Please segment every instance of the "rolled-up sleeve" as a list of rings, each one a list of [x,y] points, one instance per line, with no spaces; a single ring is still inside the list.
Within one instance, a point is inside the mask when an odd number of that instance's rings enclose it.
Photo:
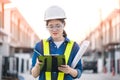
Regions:
[[[75,68],[73,69],[76,69],[78,73],[76,77],[73,77],[74,79],[79,78],[81,77],[82,71],[82,66],[81,59],[80,59],[77,64]],[[73,49],[72,55],[73,59],[72,57],[71,62],[71,64],[73,60],[76,56],[76,55],[80,48],[78,44],[76,42],[75,45]]]
[[[81,59],[78,63],[78,64],[75,69],[76,69],[78,73],[76,77],[73,78],[76,79],[77,79],[81,77],[82,72],[82,68]]]
[[[80,78],[82,73],[82,71],[78,69],[77,70],[78,74],[76,78]]]
[[[32,67],[34,67],[36,63],[36,60],[39,55],[38,53],[40,53],[40,42],[35,45],[32,57]]]

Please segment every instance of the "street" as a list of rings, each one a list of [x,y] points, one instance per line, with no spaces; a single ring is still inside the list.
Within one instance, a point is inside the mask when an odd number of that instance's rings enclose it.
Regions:
[[[114,76],[111,75],[113,74],[107,73],[94,73],[91,71],[87,71],[83,72],[83,73],[80,79],[74,79],[77,80],[120,80],[120,74],[118,74]],[[35,79],[28,73],[24,74],[21,74],[21,76],[25,79],[19,79],[22,80],[38,80],[36,79]]]
[[[118,76],[118,74],[114,76],[111,75],[113,74],[107,73],[97,73],[87,72],[83,72],[83,73],[80,79],[75,79],[78,80],[120,80],[120,73]]]

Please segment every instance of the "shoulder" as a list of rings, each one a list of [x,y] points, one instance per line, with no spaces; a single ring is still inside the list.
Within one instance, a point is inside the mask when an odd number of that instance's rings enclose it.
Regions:
[[[71,42],[73,42],[73,50],[79,50],[80,46],[79,45],[76,41],[72,40],[69,39],[68,43]]]
[[[74,46],[79,47],[79,44],[75,41],[71,39],[70,39],[67,37],[65,37],[65,42],[74,42]]]
[[[79,44],[75,41],[74,42],[74,48],[79,49],[80,48]]]
[[[41,43],[42,45],[42,40],[41,40],[37,42],[36,43],[34,48],[36,48],[40,47]]]
[[[76,47],[80,47],[79,46],[78,42],[77,42],[73,40],[69,40],[70,42],[74,42],[74,46]]]
[[[75,46],[79,46],[81,45],[77,42],[75,41],[73,42],[77,45]]]

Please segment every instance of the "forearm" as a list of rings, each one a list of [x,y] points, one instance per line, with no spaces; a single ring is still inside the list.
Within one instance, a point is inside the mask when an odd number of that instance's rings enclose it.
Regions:
[[[31,72],[33,77],[37,78],[39,76],[40,72],[40,66],[41,65],[37,64],[32,68]]]

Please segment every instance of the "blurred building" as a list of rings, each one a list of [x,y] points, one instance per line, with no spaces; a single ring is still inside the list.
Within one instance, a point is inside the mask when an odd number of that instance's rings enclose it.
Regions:
[[[22,15],[17,8],[4,8],[4,4],[11,2],[8,0],[0,0],[0,74],[0,80],[1,80],[1,76],[2,74],[2,77],[11,76],[21,73],[23,73],[29,70],[31,65],[30,66],[31,60],[31,54],[33,50],[33,48],[36,42],[40,41],[40,38],[38,36],[28,23]]]
[[[33,48],[35,43],[40,40],[39,38],[28,23],[26,21],[24,18],[17,9],[18,8],[7,8],[9,9],[5,9],[4,12],[4,29],[3,29],[6,34],[6,35],[3,39],[3,48],[5,48],[1,50],[1,53],[5,53],[1,55],[8,55],[6,56],[13,55],[14,55],[14,53],[24,52],[28,52]]]
[[[109,72],[113,72],[113,71],[118,74],[120,74],[120,8],[118,9],[114,9],[107,17],[107,18],[102,21],[101,22],[96,28],[97,29],[95,29],[91,32],[90,33],[86,38],[88,41],[89,39],[91,43],[88,51],[92,53],[94,52],[99,55],[99,56],[103,61],[103,68],[104,70],[104,66],[105,66],[107,70],[105,71]]]
[[[0,53],[1,55],[1,46],[3,41],[3,37],[6,36],[6,35],[3,30],[4,26],[4,5],[10,2],[9,0],[0,0]],[[0,55],[0,80],[1,80],[2,76],[2,56]]]
[[[10,0],[0,0],[0,51],[1,51],[1,47],[3,42],[5,41],[3,40],[6,35],[7,37],[7,35],[4,30],[4,5],[10,2],[8,1]],[[2,52],[0,52],[0,53],[1,53]]]

